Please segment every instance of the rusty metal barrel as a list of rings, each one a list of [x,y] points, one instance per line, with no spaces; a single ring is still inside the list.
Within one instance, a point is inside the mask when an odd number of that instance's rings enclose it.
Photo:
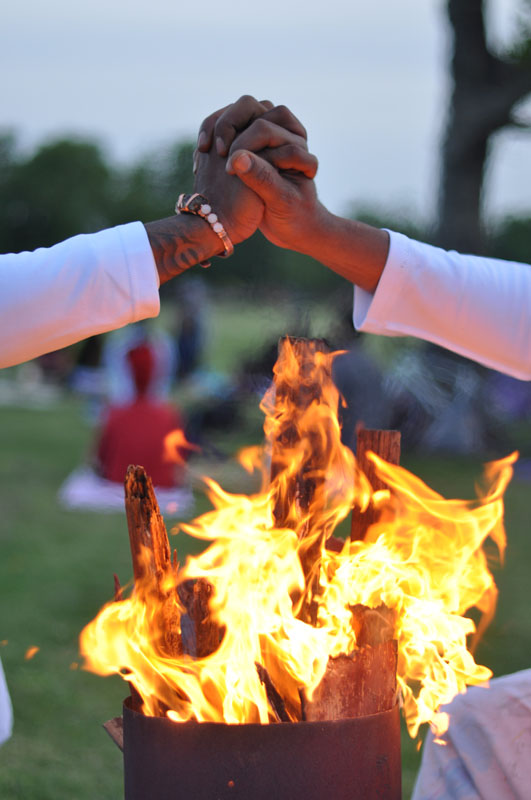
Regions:
[[[148,717],[132,710],[126,699],[123,711],[125,800],[259,800],[401,800],[400,722],[398,706],[385,712],[352,719],[318,722],[231,725],[216,723],[176,723],[166,718]]]

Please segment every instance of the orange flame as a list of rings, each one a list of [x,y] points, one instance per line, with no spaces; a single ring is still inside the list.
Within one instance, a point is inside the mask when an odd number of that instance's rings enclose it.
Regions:
[[[80,636],[85,668],[102,675],[118,673],[140,693],[145,715],[165,714],[174,721],[196,720],[232,723],[271,722],[273,716],[255,664],[264,666],[285,702],[289,717],[296,720],[300,712],[299,689],[312,693],[323,677],[329,658],[357,649],[351,607],[360,603],[374,608],[384,602],[397,615],[398,678],[408,730],[415,737],[422,722],[430,722],[442,730],[445,718],[437,710],[468,685],[488,680],[491,670],[476,664],[466,642],[476,626],[465,614],[474,606],[487,617],[492,614],[497,592],[482,545],[490,536],[504,556],[503,493],[510,479],[516,454],[486,466],[484,489],[474,501],[446,500],[406,470],[372,456],[377,474],[390,488],[373,496],[382,513],[364,541],[346,541],[341,553],[326,550],[326,540],[355,504],[364,510],[373,497],[371,487],[350,450],[341,444],[337,412],[339,397],[330,377],[332,354],[315,351],[307,361],[288,343],[276,366],[276,383],[264,398],[266,446],[258,463],[256,450],[242,458],[250,469],[260,463],[264,477],[263,490],[252,496],[227,494],[215,481],[206,479],[213,510],[181,528],[190,535],[212,543],[180,569],[168,568],[155,590],[148,580],[137,583],[130,597],[106,605]],[[167,655],[165,626],[170,614],[180,637],[184,608],[175,589],[191,579],[206,578],[214,589],[209,604],[211,617],[223,633],[219,646],[209,656]]]
[[[200,451],[199,447],[187,441],[184,432],[180,429],[176,429],[165,435],[163,443],[163,459],[168,462],[184,465],[186,460],[183,451]]]

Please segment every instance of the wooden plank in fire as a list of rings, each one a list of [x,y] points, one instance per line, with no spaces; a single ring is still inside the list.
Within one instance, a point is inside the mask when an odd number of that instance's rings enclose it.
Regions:
[[[359,466],[368,479],[374,492],[388,488],[386,484],[377,476],[373,462],[367,458],[368,452],[373,452],[384,460],[392,464],[398,465],[400,461],[401,435],[399,431],[393,430],[380,430],[360,429],[357,435],[357,442],[356,457]],[[380,512],[371,501],[366,511],[361,512],[358,506],[353,509],[351,521],[351,540],[363,540],[370,526],[378,520]]]
[[[208,602],[213,590],[212,586],[207,580],[187,581],[179,585],[177,580],[178,568],[175,550],[172,558],[167,532],[149,476],[141,466],[129,466],[125,481],[125,502],[135,582],[145,592],[155,591],[161,602],[162,623],[161,628],[164,632],[164,647],[169,656],[178,656],[185,653],[194,657],[203,657],[211,653],[218,647],[221,634],[219,627],[211,621],[208,610]],[[186,613],[181,615],[178,608],[184,608]],[[168,577],[175,579],[168,582]]]
[[[397,642],[395,638],[395,612],[383,605],[373,609],[360,605],[352,607],[353,625],[356,632],[358,648],[354,652],[329,659],[325,674],[310,700],[303,692],[301,698],[303,719],[310,721],[353,718],[390,710],[395,706],[397,698]]]
[[[330,349],[325,340],[288,337],[280,338],[274,381],[275,387],[275,405],[280,412],[277,418],[278,426],[272,442],[271,473],[272,484],[286,466],[286,452],[293,451],[301,440],[299,424],[302,417],[312,403],[325,403],[325,387],[332,384],[331,368],[323,366],[319,371],[319,379],[315,379],[316,353],[330,353]],[[302,465],[300,471],[289,481],[276,481],[276,495],[273,513],[277,528],[298,528],[300,541],[299,554],[305,578],[306,592],[299,615],[301,619],[315,625],[317,620],[317,605],[313,596],[319,592],[319,565],[325,531],[315,538],[309,536],[314,533],[312,519],[318,511],[317,505],[325,479],[329,455],[327,445],[329,437],[322,435],[322,431],[308,431],[304,435],[310,439],[309,451],[311,455]],[[290,349],[296,362],[296,374],[287,376],[282,368]],[[301,527],[300,517],[307,517],[307,523]],[[282,414],[281,409],[286,409],[288,413]]]

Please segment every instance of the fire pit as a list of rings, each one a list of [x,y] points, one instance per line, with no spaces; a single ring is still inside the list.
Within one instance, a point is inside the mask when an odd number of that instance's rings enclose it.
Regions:
[[[366,437],[360,451],[379,449],[385,460],[370,452],[359,464],[341,443],[337,412],[339,397],[331,379],[332,356],[321,341],[285,340],[275,370],[275,385],[263,401],[267,446],[262,491],[253,497],[229,495],[211,480],[208,484],[214,510],[181,528],[211,545],[181,568],[171,548],[149,479],[140,467],[130,467],[126,479],[126,507],[135,580],[134,592],[126,598],[118,585],[115,598],[81,634],[81,648],[86,668],[103,675],[119,673],[131,686],[131,698],[124,704],[123,737],[126,800],[200,798],[385,798],[400,798],[400,737],[397,699],[399,694],[410,733],[415,737],[423,721],[444,726],[438,707],[469,685],[489,678],[489,670],[476,664],[466,645],[475,625],[464,613],[475,605],[488,619],[496,589],[481,545],[489,535],[503,552],[503,492],[510,478],[513,456],[489,466],[485,492],[475,501],[445,500],[399,466],[396,435],[382,432]],[[355,508],[351,538],[344,542],[332,539],[333,530]],[[246,452],[243,463],[257,462]]]
[[[127,700],[123,708],[125,800],[178,800],[188,798],[200,800],[322,800],[327,797],[336,800],[397,800],[401,797],[400,728],[398,707],[386,712],[354,719],[274,725],[230,725],[190,722],[179,725],[166,718],[148,717],[132,711]]]

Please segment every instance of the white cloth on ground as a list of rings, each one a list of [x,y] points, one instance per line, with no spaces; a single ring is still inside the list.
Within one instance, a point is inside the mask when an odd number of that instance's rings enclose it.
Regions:
[[[390,336],[413,336],[435,343],[489,367],[523,380],[531,379],[531,265],[451,252],[412,240],[401,234],[390,231],[390,248],[387,261],[375,293],[371,294],[356,287],[354,293],[354,324],[359,331]]]
[[[157,316],[160,308],[158,274],[146,231],[141,222],[134,222],[96,233],[78,235],[50,248],[40,248],[33,252],[0,255],[0,314],[3,335],[0,339],[0,367],[8,367],[71,344],[89,336],[108,331],[145,318]]]
[[[421,767],[412,800],[528,800],[531,796],[531,669],[492,680],[489,688],[473,687],[442,708],[450,715],[450,725],[446,734],[441,737],[445,744],[436,744],[431,732],[425,742]]]
[[[123,483],[115,483],[99,476],[88,465],[76,469],[68,475],[58,492],[58,500],[63,507],[69,510],[84,510],[104,512],[119,512],[123,514],[124,506],[124,488]],[[161,511],[166,517],[175,516],[182,516],[192,511],[194,504],[193,494],[189,487],[160,487],[155,486],[154,490]]]

